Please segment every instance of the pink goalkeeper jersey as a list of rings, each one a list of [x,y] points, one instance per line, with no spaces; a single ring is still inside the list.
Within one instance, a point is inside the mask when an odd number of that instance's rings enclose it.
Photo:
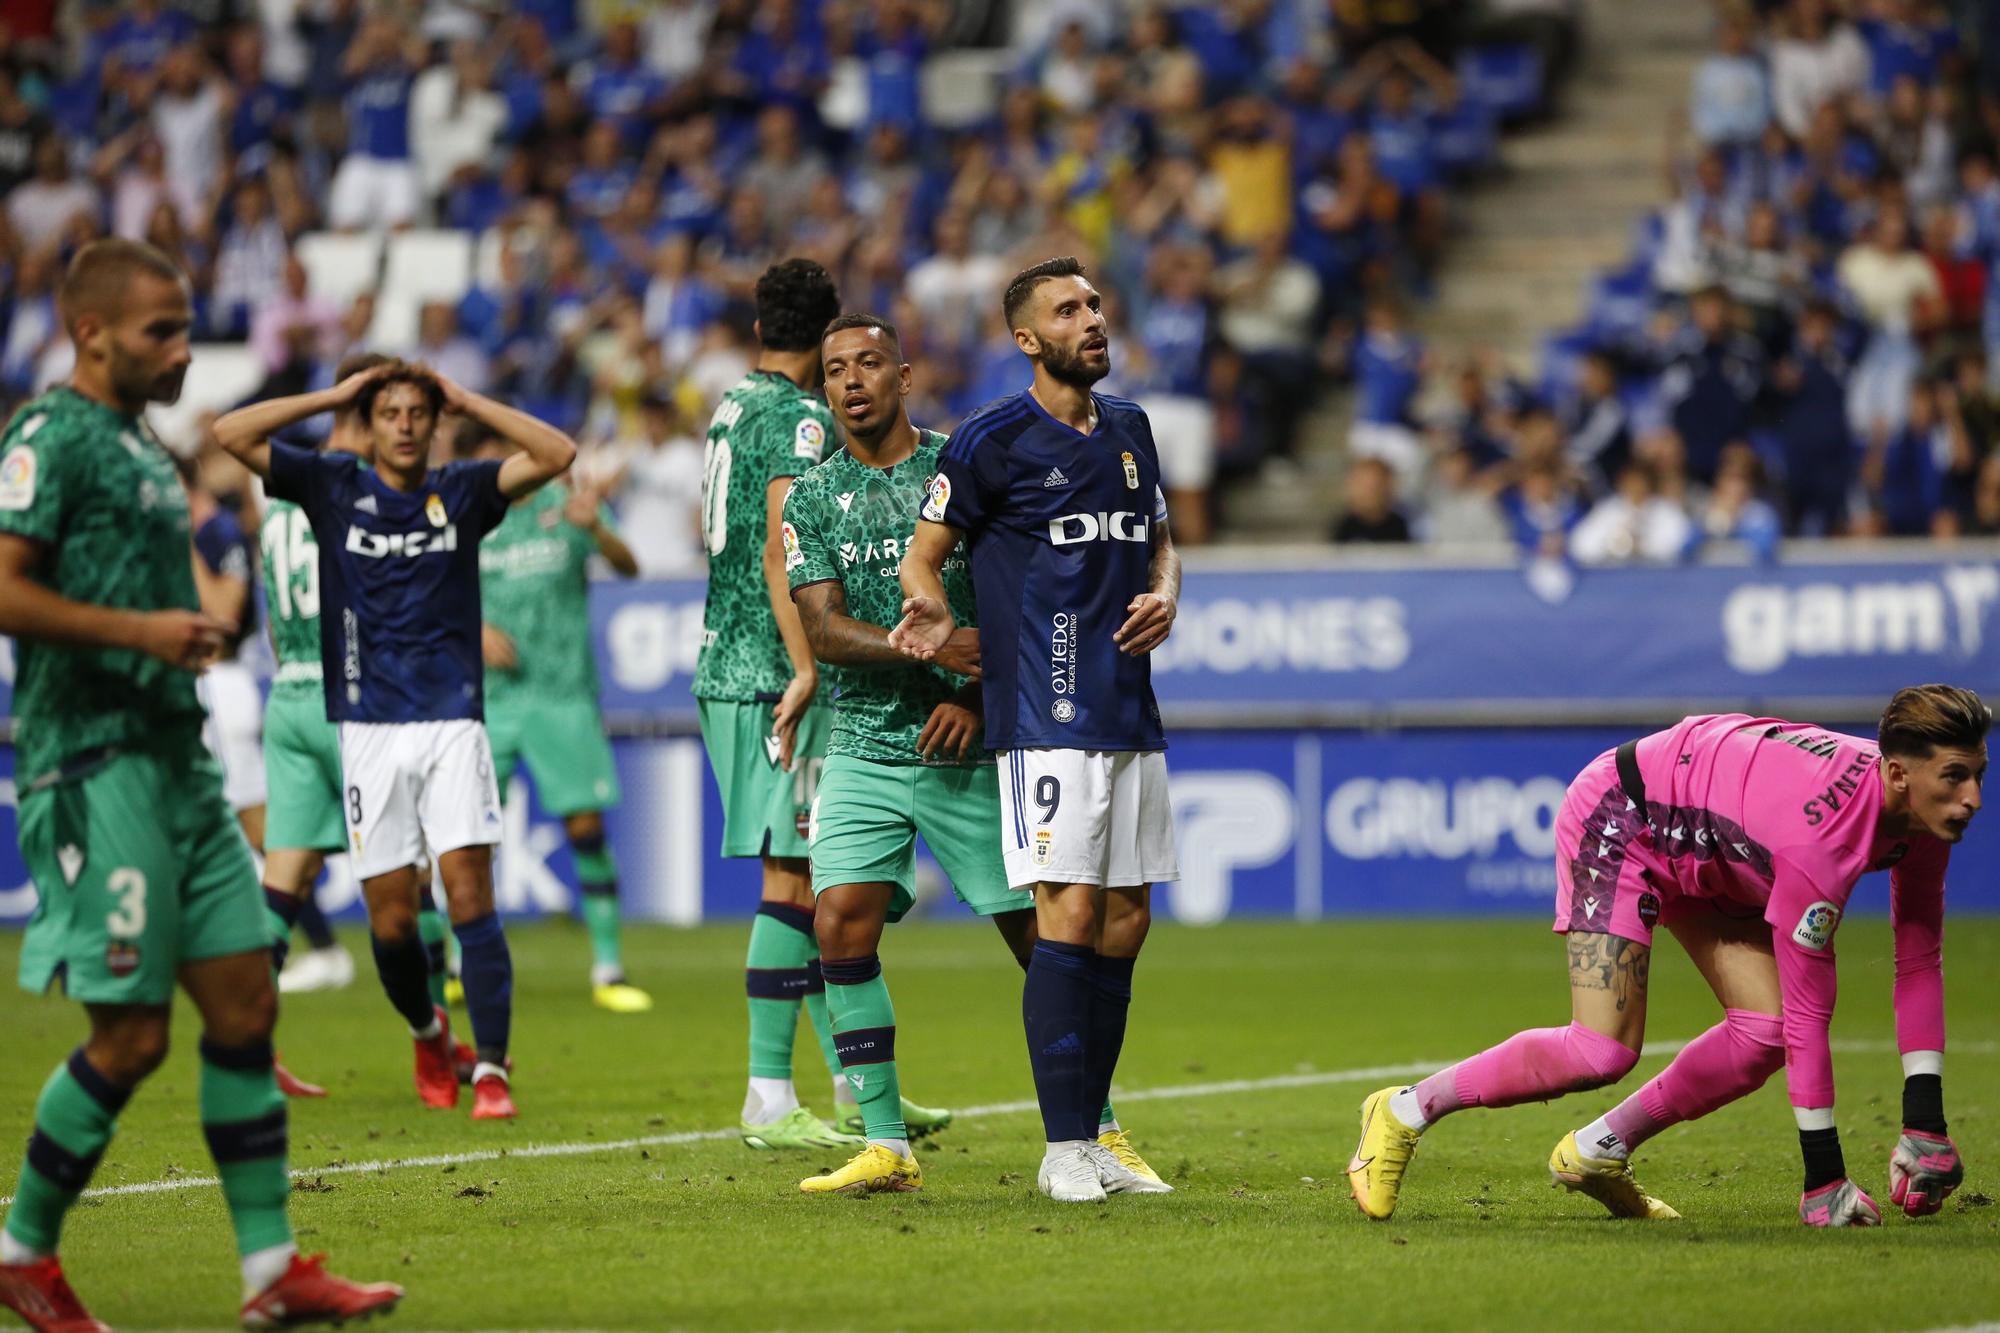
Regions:
[[[1664,867],[1678,893],[1756,907],[1771,926],[1781,985],[1789,1093],[1794,1106],[1831,1107],[1834,1097],[1828,1030],[1837,990],[1833,938],[1855,884],[1867,871],[1890,869],[1896,968],[1894,1000],[1900,1050],[1944,1049],[1941,938],[1948,845],[1928,835],[1891,839],[1876,836],[1883,800],[1878,748],[1871,741],[1806,725],[1742,715],[1698,715],[1637,742],[1637,761],[1646,791],[1656,873]]]

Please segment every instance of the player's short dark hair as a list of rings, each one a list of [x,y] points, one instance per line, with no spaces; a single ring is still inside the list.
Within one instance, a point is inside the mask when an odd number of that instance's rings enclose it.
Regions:
[[[396,359],[381,352],[364,351],[350,353],[341,359],[334,373],[335,384],[354,376],[377,366],[391,363]]]
[[[58,308],[66,328],[73,329],[77,318],[85,312],[110,317],[119,310],[134,279],[142,276],[184,285],[188,282],[185,274],[166,253],[145,242],[121,238],[108,238],[92,241],[81,248],[68,265],[58,296]]]
[[[885,318],[869,312],[850,312],[838,316],[827,324],[821,336],[821,342],[835,333],[855,329],[878,329],[885,340],[895,348],[899,359],[901,355],[900,333],[895,324]]]
[[[1971,689],[1941,684],[1927,684],[1899,690],[1882,715],[1878,729],[1878,742],[1883,755],[1926,760],[1939,748],[1974,750],[1984,742],[1993,722],[1991,709]]]
[[[1019,317],[1038,288],[1045,281],[1065,277],[1088,277],[1084,264],[1074,256],[1059,256],[1042,261],[1019,272],[1010,282],[1003,295],[1003,313],[1010,331],[1019,326]]]
[[[840,313],[837,287],[829,271],[813,260],[794,257],[770,266],[758,279],[754,293],[760,344],[769,351],[794,352],[814,349],[827,325]]]
[[[372,410],[379,395],[389,387],[400,384],[414,386],[425,396],[434,418],[442,412],[444,401],[443,389],[431,372],[418,365],[395,360],[393,369],[362,387],[354,403],[358,418],[364,423],[372,421]]]

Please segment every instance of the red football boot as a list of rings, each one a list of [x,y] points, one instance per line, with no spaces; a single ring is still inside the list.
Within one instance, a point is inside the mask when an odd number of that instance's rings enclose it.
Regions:
[[[475,1120],[516,1118],[517,1110],[511,1096],[509,1081],[504,1073],[488,1072],[474,1083],[474,1105],[471,1115]]]
[[[285,1328],[317,1323],[341,1323],[350,1319],[364,1319],[391,1312],[405,1293],[396,1283],[357,1283],[324,1271],[325,1254],[306,1257],[294,1254],[287,1272],[244,1305],[240,1314],[243,1328],[255,1330]]]
[[[434,1009],[441,1029],[430,1039],[415,1038],[415,1082],[420,1098],[425,1105],[433,1108],[448,1109],[456,1106],[459,1098],[459,1082],[454,1063],[454,1053],[447,1012],[442,1007]]]
[[[291,1073],[285,1066],[281,1058],[273,1064],[278,1086],[282,1094],[288,1098],[322,1098],[328,1095],[324,1087],[306,1082]]]
[[[111,1333],[110,1327],[89,1315],[67,1282],[58,1259],[52,1256],[25,1264],[0,1266],[0,1305],[18,1313],[36,1333]]]

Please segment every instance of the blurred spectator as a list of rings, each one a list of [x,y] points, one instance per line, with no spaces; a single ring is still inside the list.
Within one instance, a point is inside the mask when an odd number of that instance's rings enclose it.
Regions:
[[[1954,208],[1940,203],[1925,213],[1922,237],[1922,253],[1936,274],[1939,296],[1937,331],[1953,342],[1975,339],[1981,327],[1987,296],[1988,273],[1984,262],[1960,244],[1960,217]]]
[[[1787,243],[1777,206],[1762,200],[1747,211],[1742,237],[1723,240],[1716,253],[1716,270],[1719,281],[1748,320],[1749,330],[1767,355],[1782,350],[1787,328],[1807,289],[1810,276],[1805,258]]]
[[[148,122],[139,122],[100,149],[92,165],[92,174],[109,189],[111,234],[130,239],[142,239],[157,208],[164,204],[175,210],[177,220],[186,220],[170,187],[164,153]]]
[[[1617,473],[1614,491],[1599,500],[1575,526],[1568,541],[1572,558],[1585,565],[1676,561],[1688,552],[1696,533],[1689,514],[1673,501],[1660,494],[1654,468],[1643,462],[1631,461]]]
[[[572,80],[592,118],[611,120],[630,142],[635,144],[642,127],[661,113],[667,90],[666,81],[640,59],[640,30],[629,18],[620,18],[605,27],[602,51],[598,58],[574,68]]]
[[[252,314],[265,303],[278,297],[283,289],[290,248],[282,226],[271,210],[269,190],[261,178],[250,178],[239,184],[228,207],[229,218],[218,245],[209,327],[210,337],[241,339],[248,335]]]
[[[1906,76],[1897,79],[1879,116],[1874,132],[1886,167],[1903,180],[1910,208],[1920,211],[1945,198],[1954,183],[1954,141],[1948,121],[1948,98],[1930,93],[1913,78]]]
[[[1919,380],[1912,383],[1902,424],[1878,443],[1871,444],[1862,470],[1873,510],[1870,516],[1879,536],[1929,536],[1942,506],[1944,476],[1951,464],[1954,451],[1953,432],[1940,411],[1937,394],[1932,385]]]
[[[1770,50],[1772,94],[1776,119],[1789,136],[1804,138],[1819,107],[1858,92],[1866,85],[1869,69],[1869,53],[1852,26],[1830,8],[1828,0],[1793,0],[1785,8]]]
[[[1434,547],[1490,547],[1508,544],[1512,538],[1510,525],[1481,476],[1481,463],[1470,451],[1460,448],[1442,453],[1431,478],[1422,521],[1424,540]]]
[[[1527,557],[1561,557],[1567,550],[1569,534],[1584,517],[1584,506],[1576,487],[1559,462],[1551,458],[1540,458],[1524,464],[1518,482],[1501,492],[1497,500],[1512,539],[1519,551]]]
[[[645,577],[668,577],[698,574],[702,567],[701,511],[704,462],[702,443],[668,395],[650,387],[637,398],[639,431],[613,446],[617,470],[613,497],[622,531]]]
[[[169,189],[187,222],[206,217],[212,206],[211,195],[220,182],[226,148],[223,119],[227,101],[223,86],[210,69],[200,48],[191,44],[174,49],[159,66],[159,86],[152,103],[151,124],[161,143]]]
[[[1218,326],[1223,339],[1242,355],[1245,373],[1267,407],[1256,451],[1261,458],[1286,450],[1313,371],[1314,319],[1320,299],[1319,279],[1310,267],[1290,255],[1283,234],[1268,236],[1249,254],[1222,269],[1215,278],[1220,304]]]
[[[417,343],[411,351],[411,359],[431,367],[472,392],[484,393],[491,384],[490,360],[478,343],[459,329],[456,306],[446,301],[427,301],[420,307]]]
[[[1762,498],[1765,476],[1757,455],[1746,446],[1737,446],[1726,452],[1719,467],[1716,482],[1701,512],[1699,537],[1710,542],[1738,542],[1744,544],[1759,561],[1768,562],[1775,558],[1782,527],[1778,512]]]
[[[1963,531],[1965,535],[1977,537],[2000,537],[2000,454],[1987,457],[1977,473],[1969,512],[1964,522]]]
[[[297,342],[295,333],[302,328],[317,360],[330,364],[338,359],[341,311],[335,302],[310,294],[308,272],[296,255],[287,254],[282,264],[282,291],[261,303],[249,320],[249,341],[270,374],[282,369]]]
[[[1208,164],[1217,181],[1221,197],[1220,236],[1231,247],[1260,248],[1274,240],[1284,242],[1292,218],[1290,153],[1281,128],[1267,101],[1245,97],[1218,107]]]
[[[405,226],[414,220],[419,210],[421,187],[416,166],[411,159],[410,110],[414,71],[423,64],[423,45],[392,16],[371,17],[360,27],[341,62],[348,123],[348,149],[331,181],[327,207],[328,221],[337,229]]]
[[[1211,319],[1205,295],[1209,261],[1205,250],[1193,245],[1162,248],[1155,252],[1151,288],[1142,304],[1131,336],[1136,344],[1126,355],[1138,366],[1130,385],[1151,419],[1176,542],[1199,546],[1209,535],[1208,491],[1216,469],[1216,423],[1210,383]]]
[[[1762,354],[1756,343],[1733,327],[1731,301],[1725,289],[1710,285],[1695,293],[1689,305],[1689,321],[1668,345],[1666,370],[1661,379],[1661,394],[1673,427],[1684,443],[1689,474],[1698,481],[1711,481],[1724,446],[1746,437],[1750,421],[1750,407],[1762,384]]]
[[[705,327],[721,313],[724,305],[724,293],[695,270],[695,242],[691,232],[673,232],[661,242],[656,252],[653,271],[644,295],[643,320],[647,333],[661,342],[663,354],[671,364],[686,364],[698,349]]]
[[[483,169],[507,120],[506,103],[493,88],[490,67],[477,42],[464,39],[453,44],[450,63],[432,66],[416,77],[411,87],[409,107],[411,145],[425,198],[436,199],[459,173]]]
[[[910,268],[906,284],[907,296],[924,317],[927,331],[955,354],[976,344],[983,328],[991,323],[1010,272],[1000,255],[972,251],[970,222],[962,213],[946,212],[936,223],[933,253]]]
[[[1397,483],[1395,474],[1388,464],[1378,458],[1362,457],[1351,462],[1344,484],[1344,510],[1333,526],[1330,539],[1338,545],[1367,544],[1401,544],[1411,541],[1410,525],[1395,504]]]
[[[1059,30],[1053,44],[1041,58],[1037,82],[1043,98],[1054,107],[1065,113],[1083,112],[1092,108],[1094,59],[1088,34],[1082,22],[1072,20]]]
[[[1354,349],[1353,364],[1357,392],[1356,419],[1349,436],[1349,451],[1356,456],[1380,458],[1395,471],[1403,493],[1409,493],[1420,478],[1425,460],[1422,440],[1414,426],[1413,407],[1428,360],[1422,342],[1404,331],[1401,313],[1392,299],[1372,298],[1366,307],[1363,331]]]
[[[1815,303],[1804,310],[1790,353],[1775,366],[1772,379],[1778,405],[1777,429],[1786,476],[1787,528],[1808,536],[1836,536],[1845,529],[1855,447],[1849,424],[1845,385],[1849,366],[1836,341],[1836,316],[1830,306]]]
[[[227,152],[234,157],[236,172],[259,170],[268,164],[273,140],[282,134],[290,138],[299,100],[294,90],[273,76],[267,67],[283,62],[267,56],[267,41],[262,28],[246,24],[231,30],[226,43],[226,78]]]
[[[1585,358],[1575,398],[1560,419],[1568,442],[1568,460],[1600,490],[1606,487],[1625,470],[1633,449],[1628,412],[1619,396],[1615,367],[1609,355],[1595,352]]]
[[[1856,432],[1875,445],[1902,427],[1920,357],[1917,335],[1932,326],[1941,312],[1942,292],[1936,272],[1921,253],[1909,248],[1908,223],[1900,209],[1890,208],[1877,217],[1866,238],[1849,247],[1838,260],[1838,279],[1866,323],[1869,342],[1854,369],[1849,394],[1849,414]]]
[[[20,94],[14,73],[0,63],[0,195],[9,194],[33,173],[36,145],[52,131],[49,121],[35,106]]]
[[[8,193],[5,202],[7,219],[23,248],[32,251],[52,245],[80,216],[95,221],[102,205],[96,188],[71,173],[68,144],[60,133],[50,133],[34,148],[35,175]]]
[[[645,8],[642,29],[644,59],[648,68],[670,84],[688,78],[700,68],[718,6],[715,0],[653,0]]]
[[[4,344],[0,344],[0,381],[11,396],[22,397],[37,391],[43,381],[43,369],[46,359],[63,337],[55,305],[56,270],[53,257],[46,252],[25,257],[16,275],[14,300],[7,320]]]
[[[1726,12],[1717,24],[1714,51],[1698,65],[1693,78],[1689,104],[1695,136],[1704,144],[1732,148],[1751,145],[1761,137],[1771,115],[1771,94],[1765,68],[1751,47],[1752,26],[1748,17]]]

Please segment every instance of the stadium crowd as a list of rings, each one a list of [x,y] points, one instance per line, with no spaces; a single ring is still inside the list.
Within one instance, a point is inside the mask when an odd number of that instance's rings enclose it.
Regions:
[[[351,0],[33,0],[13,7],[0,58],[0,178],[5,297],[0,387],[14,401],[67,371],[51,294],[65,257],[94,234],[148,238],[194,274],[202,340],[246,340],[263,362],[262,396],[324,384],[343,352],[382,340],[374,293],[338,301],[317,290],[296,246],[312,232],[444,227],[492,239],[469,291],[429,302],[392,351],[422,358],[596,443],[652,571],[697,569],[698,438],[708,411],[749,362],[748,286],[773,257],[802,252],[836,272],[846,305],[890,314],[920,368],[914,418],[939,428],[1018,383],[1018,357],[997,314],[999,285],[1026,259],[1073,252],[1089,258],[1122,332],[1116,388],[1153,408],[1183,541],[1202,540],[1212,481],[1289,451],[1302,410],[1325,383],[1347,375],[1364,293],[1422,295],[1445,239],[1448,188],[1490,159],[1498,118],[1537,106],[1573,42],[1565,0],[1513,0],[1499,19],[1462,0],[1260,0],[1119,5],[1026,0],[1010,7],[933,0],[373,1]],[[992,104],[936,117],[938,58],[977,49],[995,59]],[[1470,38],[1512,40],[1483,84]]]
[[[1356,355],[1359,415],[1338,541],[1514,542],[1525,552],[1594,563],[1680,560],[1710,541],[1738,541],[1768,559],[1781,536],[2000,536],[2000,174],[2000,6],[1908,0],[1786,0],[1718,11],[1713,49],[1700,63],[1667,145],[1668,203],[1640,223],[1630,263],[1597,277],[1584,324],[1547,339],[1539,383],[1523,383],[1490,354],[1444,365],[1399,332],[1386,309]]]

